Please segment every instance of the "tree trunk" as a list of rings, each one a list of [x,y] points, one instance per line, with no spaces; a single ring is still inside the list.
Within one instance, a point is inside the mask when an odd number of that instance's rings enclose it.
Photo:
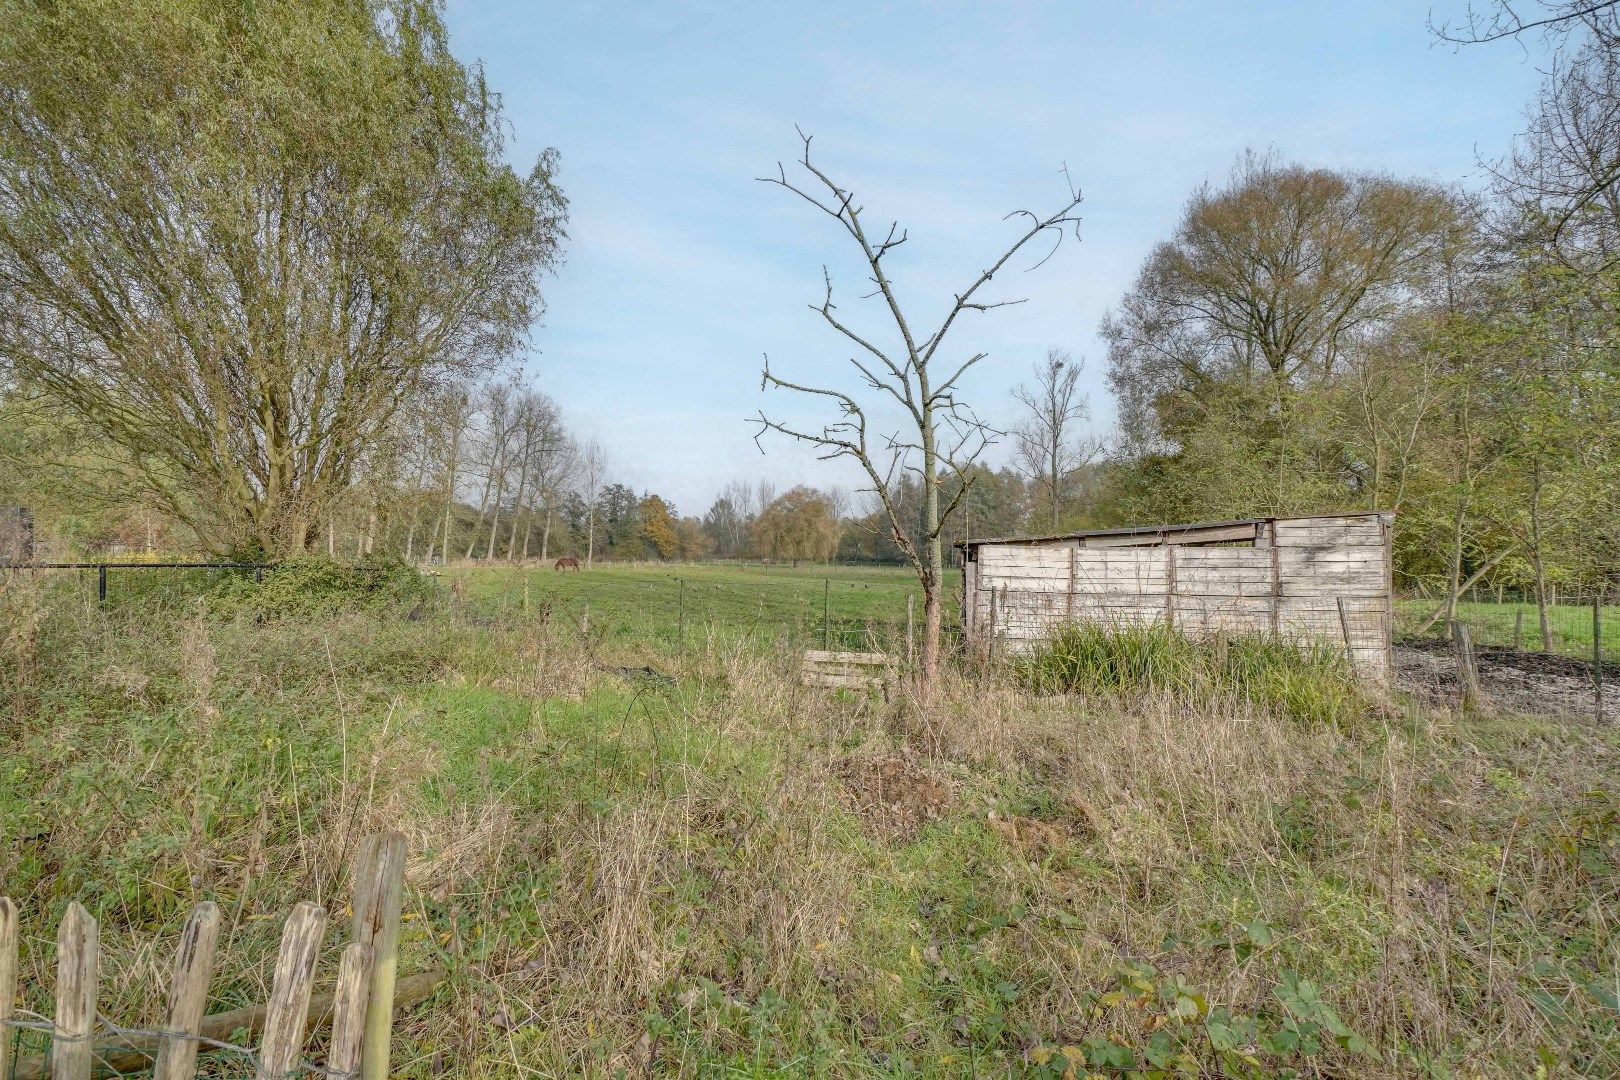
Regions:
[[[524,500],[527,493],[526,485],[529,462],[529,455],[527,445],[525,445],[520,470],[520,483],[516,495],[513,519],[508,538],[507,560],[512,561],[520,522],[524,516]]]
[[[491,508],[491,522],[485,557],[486,562],[492,561],[494,554],[498,530],[500,501],[504,480],[504,469],[498,477],[494,493],[494,498]]]
[[[941,619],[939,591],[943,573],[942,541],[940,534],[940,512],[935,434],[931,409],[924,409],[920,432],[922,444],[921,511],[921,526],[919,539],[922,543],[920,581],[924,595],[924,630],[922,654],[922,681],[920,692],[926,699],[937,684],[940,656]],[[922,381],[923,398],[927,401],[928,383]]]
[[[1456,603],[1461,590],[1463,545],[1466,514],[1466,496],[1460,495],[1453,522],[1450,555],[1449,584],[1446,603],[1443,614],[1444,621],[1448,624],[1454,619]]]
[[[452,515],[455,498],[455,484],[462,424],[459,412],[456,421],[452,428],[450,445],[447,463],[446,497],[443,527],[443,540],[441,546],[441,561],[447,565],[450,546]]]
[[[1552,648],[1545,568],[1542,553],[1540,499],[1541,486],[1540,465],[1539,460],[1533,468],[1530,513],[1532,559],[1536,582],[1538,621],[1541,640],[1541,652],[1546,653],[1551,652]]]
[[[1059,502],[1060,466],[1059,455],[1061,448],[1058,435],[1054,435],[1049,463],[1049,491],[1051,503],[1050,513],[1051,531],[1055,534],[1059,528],[1060,515]]]
[[[552,522],[552,512],[548,503],[545,514],[542,533],[542,549],[540,555],[542,565],[548,560],[549,538]]]
[[[588,569],[593,565],[594,548],[594,532],[595,516],[594,507],[588,512],[587,523],[587,556],[586,565]]]

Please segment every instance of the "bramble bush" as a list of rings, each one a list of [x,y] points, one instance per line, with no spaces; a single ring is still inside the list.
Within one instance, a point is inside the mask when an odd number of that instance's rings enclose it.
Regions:
[[[213,613],[229,616],[247,615],[261,620],[284,617],[299,617],[349,611],[385,608],[411,609],[426,606],[438,597],[434,581],[406,563],[385,559],[362,565],[346,563],[323,556],[299,556],[282,562],[264,571],[261,579],[243,575],[222,579],[207,599]]]

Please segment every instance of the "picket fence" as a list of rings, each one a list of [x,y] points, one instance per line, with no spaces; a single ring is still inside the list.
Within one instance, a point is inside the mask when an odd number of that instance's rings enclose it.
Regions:
[[[18,906],[8,897],[0,897],[0,1080],[89,1080],[94,1076],[151,1068],[156,1080],[190,1080],[198,1075],[199,1052],[234,1055],[250,1066],[255,1080],[284,1080],[313,1073],[339,1080],[380,1080],[388,1075],[393,1010],[406,999],[419,1001],[442,977],[442,972],[415,976],[398,986],[397,957],[406,842],[397,833],[368,837],[360,846],[354,869],[350,942],[342,951],[334,992],[317,998],[311,993],[328,915],[318,904],[301,902],[287,915],[266,1003],[205,1016],[221,921],[221,909],[211,901],[198,904],[187,917],[175,951],[164,1025],[148,1031],[111,1023],[98,1014],[99,949],[97,920],[78,902],[70,903],[58,927],[53,1017],[17,1008],[20,920]],[[303,1058],[308,1030],[330,1020],[332,1028],[323,1065]],[[16,1054],[17,1035],[31,1030],[50,1037],[50,1052],[26,1057]],[[259,1038],[254,1047],[224,1041],[243,1029]]]

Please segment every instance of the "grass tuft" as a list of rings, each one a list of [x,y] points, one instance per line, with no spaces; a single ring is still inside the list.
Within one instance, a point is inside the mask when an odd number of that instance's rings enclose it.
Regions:
[[[1240,702],[1267,713],[1310,723],[1344,726],[1370,711],[1369,699],[1345,659],[1334,651],[1308,643],[1298,643],[1267,635],[1243,635],[1195,641],[1173,628],[1161,625],[1119,627],[1090,623],[1068,625],[1018,664],[1025,685],[1039,693],[1093,693],[1116,697],[1167,696],[1202,705],[1225,700]]]

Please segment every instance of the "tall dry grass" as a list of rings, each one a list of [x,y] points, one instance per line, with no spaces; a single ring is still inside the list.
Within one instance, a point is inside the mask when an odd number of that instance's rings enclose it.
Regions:
[[[298,898],[343,906],[347,862],[367,832],[398,827],[410,842],[406,967],[450,966],[449,988],[400,1024],[402,1075],[754,1075],[958,1075],[965,1069],[1037,1072],[1054,1047],[1110,1044],[1144,1050],[1169,1024],[1134,991],[1116,1000],[1122,972],[1152,969],[1152,988],[1191,987],[1213,1007],[1280,1025],[1279,989],[1290,972],[1307,975],[1375,1057],[1333,1046],[1295,1058],[1255,1048],[1263,1067],[1311,1068],[1323,1075],[1529,1075],[1545,1055],[1569,1075],[1619,1067],[1603,982],[1616,972],[1613,733],[1535,721],[1465,720],[1405,709],[1370,708],[1353,723],[1302,722],[1243,697],[1150,686],[1140,692],[1039,694],[1015,669],[952,673],[931,697],[830,694],[798,686],[794,658],[713,633],[684,650],[583,641],[570,624],[443,613],[415,621],[378,613],[262,623],[194,614],[152,627],[84,610],[55,610],[37,598],[19,644],[0,664],[17,719],[0,792],[0,876],[30,911],[25,980],[37,1006],[50,982],[49,926],[69,896],[88,901],[104,923],[106,1014],[153,1022],[173,936],[190,903],[213,897],[228,911],[219,1007],[263,996],[280,915]],[[1204,1045],[1198,1069],[1226,1068]]]

